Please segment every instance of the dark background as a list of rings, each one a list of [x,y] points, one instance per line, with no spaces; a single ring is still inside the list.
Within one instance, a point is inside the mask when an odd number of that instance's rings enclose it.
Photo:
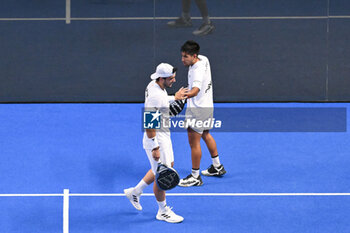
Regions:
[[[157,19],[152,17],[177,17],[181,14],[181,0],[72,0],[72,24],[65,24],[65,1],[6,0],[0,3],[0,18],[62,18],[61,20],[19,21],[0,20],[0,102],[6,103],[19,102],[144,102],[144,88],[150,80],[149,76],[159,62],[167,62],[179,68],[176,85],[167,92],[174,93],[179,87],[187,85],[187,69],[181,64],[180,47],[185,41],[191,39],[196,40],[201,46],[201,54],[206,55],[211,62],[215,102],[265,101],[350,101],[350,63],[350,18],[334,16],[350,16],[350,2],[343,0],[250,0],[207,0],[210,15],[216,28],[213,34],[202,37],[194,37],[191,32],[201,24],[201,19],[193,19],[194,27],[183,29],[171,29],[166,26],[168,19]],[[261,17],[264,16],[315,16],[318,18],[300,19],[215,19],[215,17]],[[84,17],[151,17],[150,20],[76,20]],[[195,17],[201,16],[193,0],[190,14]]]

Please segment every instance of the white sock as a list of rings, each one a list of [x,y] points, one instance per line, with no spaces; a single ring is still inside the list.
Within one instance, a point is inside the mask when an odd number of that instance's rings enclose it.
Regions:
[[[159,202],[158,200],[157,202],[160,210],[163,211],[165,210],[166,204],[166,200],[162,201]]]
[[[199,169],[192,169],[192,173],[191,173],[193,177],[198,178],[199,174]]]
[[[143,191],[148,185],[142,178],[141,181],[135,186],[134,190],[136,195],[140,195]]]
[[[212,156],[212,159],[213,165],[216,169],[217,168],[221,165],[218,154],[217,156],[213,158]]]

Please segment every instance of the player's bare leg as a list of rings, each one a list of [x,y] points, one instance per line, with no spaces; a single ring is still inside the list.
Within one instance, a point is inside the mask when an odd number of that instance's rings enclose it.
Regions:
[[[221,176],[225,174],[226,172],[223,165],[220,162],[218,153],[217,148],[216,142],[215,140],[209,132],[208,130],[205,130],[202,135],[203,140],[204,140],[211,155],[212,161],[212,165],[208,167],[208,169],[202,171],[201,173],[206,176]]]
[[[201,134],[198,133],[190,128],[189,127],[187,131],[188,133],[188,139],[190,146],[191,150],[192,168],[195,169],[199,169],[200,167],[201,156],[202,156],[201,148],[200,144]]]
[[[208,130],[205,130],[202,135],[203,140],[204,140],[211,155],[211,157],[214,157],[218,155],[217,147],[216,142],[215,140],[209,132]]]
[[[185,178],[180,180],[179,186],[186,187],[195,186],[199,186],[203,184],[202,180],[199,173],[200,164],[202,153],[200,144],[201,136],[202,135],[190,128],[187,129],[188,134],[188,138],[191,149],[192,169],[192,171],[190,175]]]
[[[159,189],[157,185],[156,184],[155,182],[153,186],[153,191],[155,195],[157,202],[161,202],[165,201],[165,191]]]
[[[149,183],[150,185],[153,181],[154,183],[155,177],[151,169],[150,169],[143,178],[143,181],[149,185]]]
[[[161,190],[157,185],[155,181],[153,187],[154,194],[155,196],[159,207],[158,212],[156,216],[156,219],[172,223],[178,223],[183,221],[184,219],[183,217],[176,214],[172,211],[172,208],[166,205],[166,196],[165,191]]]

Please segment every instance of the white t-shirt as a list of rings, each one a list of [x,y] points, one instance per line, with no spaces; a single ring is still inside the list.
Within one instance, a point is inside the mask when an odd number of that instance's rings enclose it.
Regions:
[[[155,111],[159,110],[161,114],[161,122],[164,119],[169,120],[169,102],[174,100],[174,96],[168,96],[167,91],[162,89],[156,82],[157,81],[153,80],[148,85],[145,91],[145,102],[144,106],[145,110],[150,111]],[[170,140],[170,132],[168,128],[161,127],[160,129],[156,129],[156,137],[160,147],[168,146]],[[146,132],[144,132],[143,145],[144,149],[153,149],[148,143],[147,136]]]
[[[194,119],[204,121],[210,118],[213,118],[213,92],[210,65],[208,58],[202,55],[198,55],[199,60],[193,65],[189,67],[188,76],[188,86],[189,90],[195,87],[199,88],[199,93],[194,97],[188,99],[187,101],[186,116],[186,120],[190,120]],[[202,127],[197,131],[201,131],[210,129],[212,128],[204,128]],[[194,129],[196,127],[190,127]]]
[[[188,86],[189,90],[197,86],[200,90],[197,96],[188,99],[187,104],[187,108],[213,108],[213,91],[211,73],[210,64],[208,58],[202,55],[198,55],[199,60],[193,65],[189,67],[188,76]]]

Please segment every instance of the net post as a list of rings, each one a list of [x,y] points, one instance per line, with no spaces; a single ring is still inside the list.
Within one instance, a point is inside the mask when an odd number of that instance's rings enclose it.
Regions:
[[[66,24],[70,24],[71,22],[71,0],[66,0]]]

